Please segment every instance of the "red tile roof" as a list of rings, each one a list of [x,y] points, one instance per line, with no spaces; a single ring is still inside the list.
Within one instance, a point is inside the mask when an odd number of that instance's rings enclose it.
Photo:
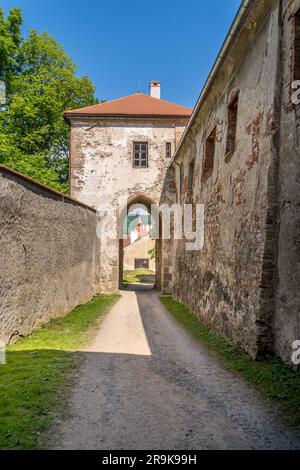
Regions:
[[[113,116],[111,115],[120,116],[168,116],[185,117],[189,118],[192,112],[192,109],[162,100],[140,93],[135,93],[135,94],[103,103],[90,106],[79,109],[66,111],[64,114],[66,118],[70,117],[85,116]]]

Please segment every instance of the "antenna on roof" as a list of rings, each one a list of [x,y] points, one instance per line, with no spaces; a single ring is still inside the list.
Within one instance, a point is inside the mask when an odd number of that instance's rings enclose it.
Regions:
[[[140,93],[140,80],[138,80],[138,88],[137,93]]]

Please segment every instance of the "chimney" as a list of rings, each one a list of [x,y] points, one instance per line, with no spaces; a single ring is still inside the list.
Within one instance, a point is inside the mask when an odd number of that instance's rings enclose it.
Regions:
[[[161,94],[160,89],[160,82],[158,81],[151,81],[150,84],[150,96],[154,98],[160,99],[161,96],[159,95]]]

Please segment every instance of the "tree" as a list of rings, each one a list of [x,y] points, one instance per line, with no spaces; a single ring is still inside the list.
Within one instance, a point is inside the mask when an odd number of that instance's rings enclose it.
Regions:
[[[156,258],[156,248],[154,247],[148,251],[147,254],[149,255],[149,259],[152,260]]]
[[[66,192],[68,176],[68,127],[63,116],[63,112],[68,109],[83,107],[97,102],[94,97],[95,88],[86,75],[78,79],[76,75],[76,67],[70,58],[54,38],[45,33],[38,34],[35,30],[30,31],[26,38],[21,38],[17,30],[17,11],[21,19],[21,14],[19,10],[14,10],[14,14],[10,13],[6,21],[0,19],[0,25],[6,32],[6,36],[12,39],[5,41],[9,46],[3,46],[3,64],[7,63],[2,70],[8,83],[8,110],[0,114],[0,161],[31,176],[38,177],[44,183]],[[9,44],[15,44],[15,49]]]
[[[21,42],[20,29],[22,22],[21,10],[15,8],[11,9],[6,21],[4,18],[3,11],[0,7],[0,79],[5,80],[8,92],[10,92],[10,87],[11,79],[17,68],[17,63],[16,58],[19,48]]]

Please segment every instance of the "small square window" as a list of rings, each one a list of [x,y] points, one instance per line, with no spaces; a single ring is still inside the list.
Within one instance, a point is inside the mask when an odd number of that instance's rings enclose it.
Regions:
[[[236,143],[237,120],[238,114],[238,96],[237,94],[228,107],[228,112],[227,116],[228,122],[227,134],[226,147],[226,160],[228,161],[235,149]]]
[[[181,201],[183,190],[184,173],[184,165],[182,162],[180,166],[179,179],[179,200]]]
[[[212,174],[214,165],[215,146],[216,140],[216,126],[209,136],[206,141],[205,152],[203,168],[203,179],[207,178]]]
[[[144,259],[138,259],[136,257],[134,261],[135,265],[135,269],[149,269],[149,260],[148,258]]]
[[[171,158],[172,154],[172,146],[170,142],[167,142],[166,145],[166,158]]]
[[[134,146],[134,152],[133,166],[137,168],[144,168],[148,167],[148,143],[146,142],[134,142],[133,146]]]
[[[193,189],[194,177],[194,159],[190,162],[189,166],[188,183],[188,192],[191,193],[192,193]]]
[[[294,35],[293,56],[293,65],[294,69],[293,72],[294,77],[293,77],[295,81],[300,80],[300,10],[298,10],[294,17]]]

